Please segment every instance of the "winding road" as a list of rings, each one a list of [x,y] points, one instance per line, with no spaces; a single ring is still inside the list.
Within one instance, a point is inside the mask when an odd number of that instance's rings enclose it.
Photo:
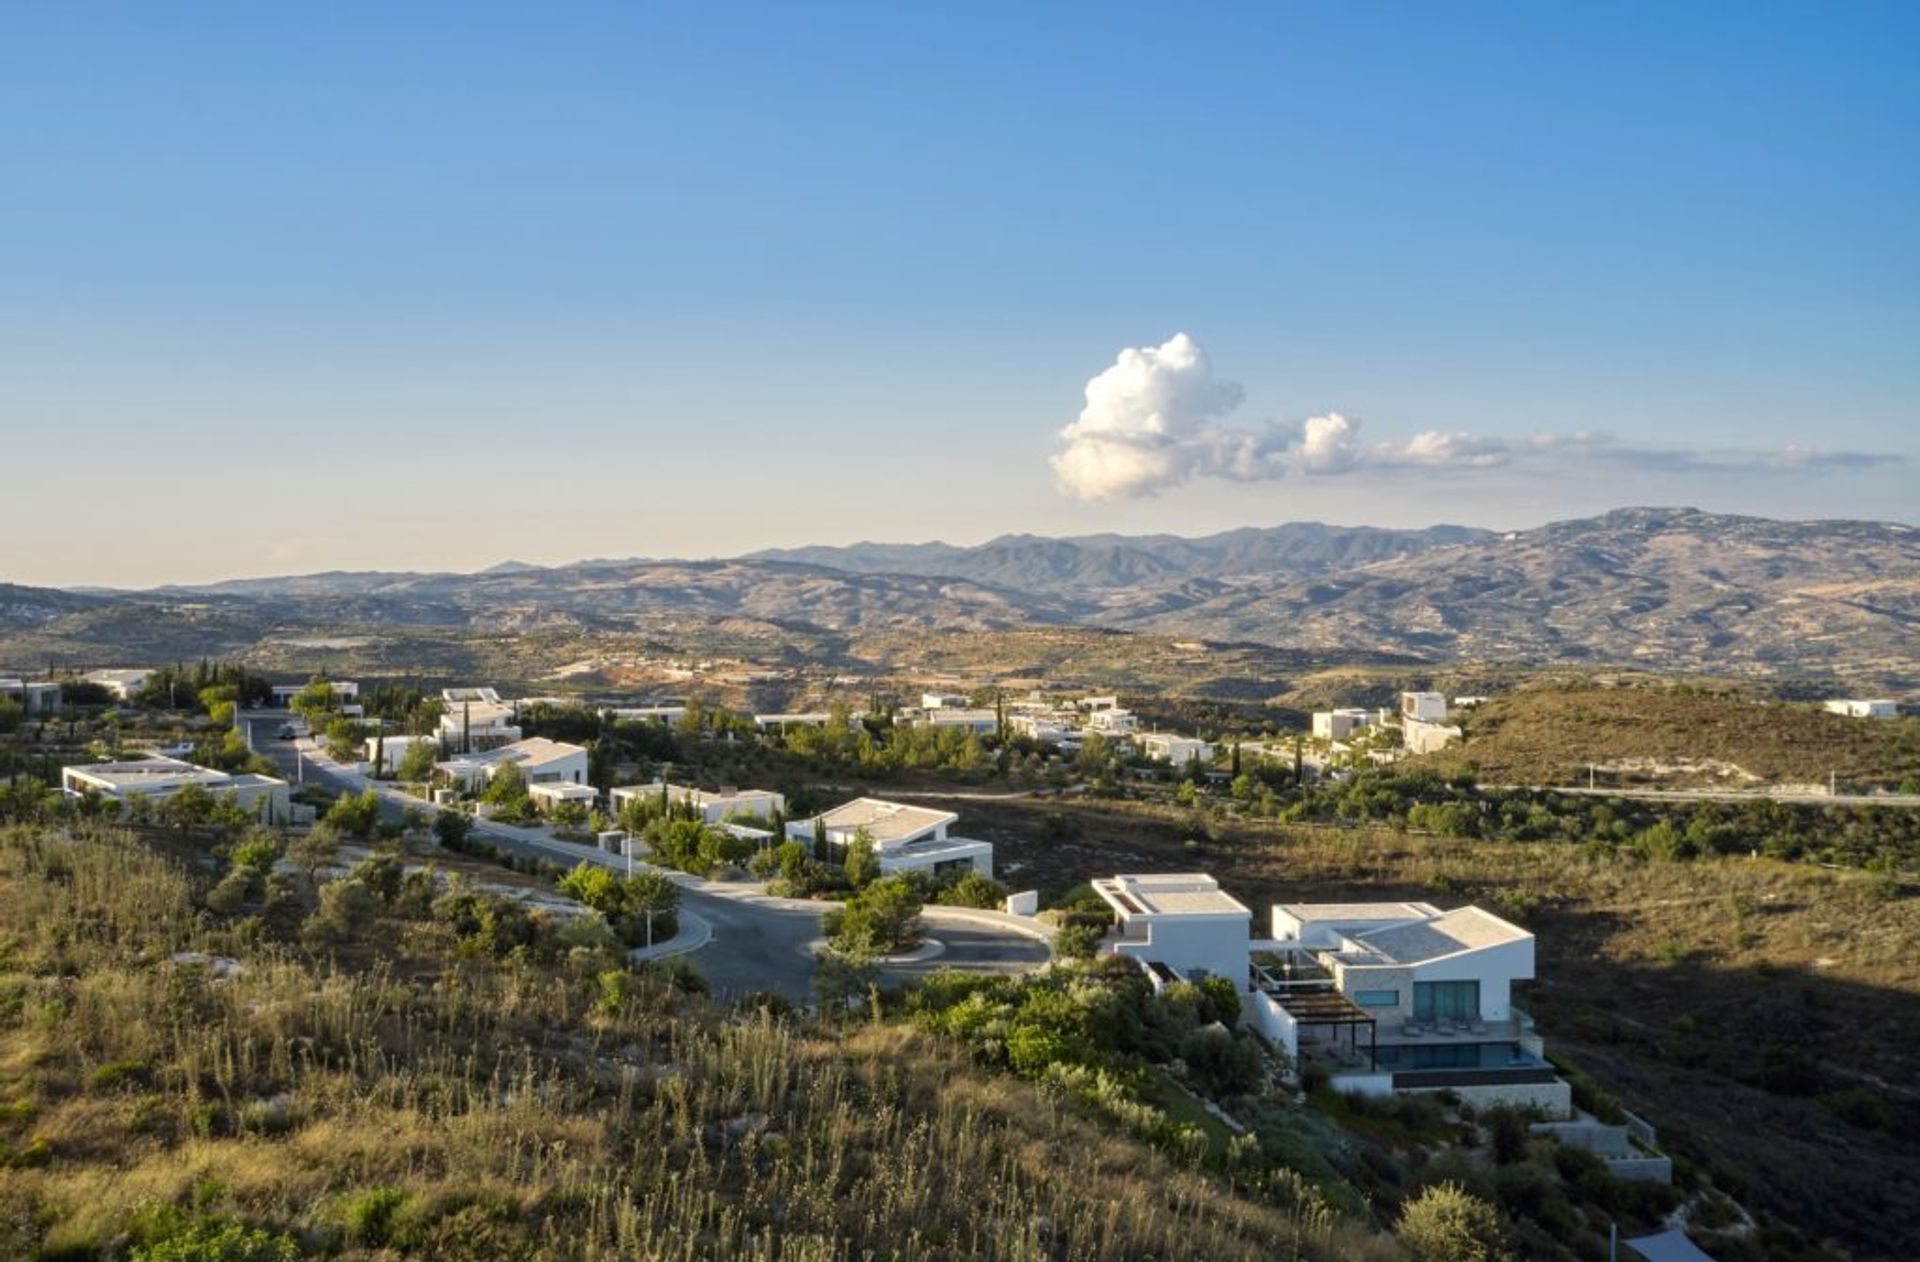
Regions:
[[[694,961],[717,995],[734,998],[759,990],[774,991],[802,1004],[812,1001],[813,946],[822,936],[821,920],[830,904],[769,896],[757,883],[709,881],[683,873],[667,871],[682,890],[681,908],[708,928],[709,939],[684,956]],[[1003,915],[929,907],[924,915],[930,931],[946,948],[934,959],[888,966],[881,971],[888,980],[910,980],[942,967],[972,971],[1018,973],[1044,966],[1052,954],[1044,933]],[[275,733],[291,720],[283,710],[242,714],[253,749],[272,759],[289,781],[317,782],[344,793],[373,788],[381,798],[383,818],[397,821],[407,807],[430,810],[431,806],[389,785],[343,768],[320,752],[310,738],[279,740]],[[571,866],[583,861],[625,871],[629,861],[596,848],[555,839],[544,830],[475,819],[475,834],[513,854]]]

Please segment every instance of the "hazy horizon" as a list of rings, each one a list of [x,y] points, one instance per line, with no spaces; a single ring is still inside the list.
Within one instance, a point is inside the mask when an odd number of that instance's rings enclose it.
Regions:
[[[1841,10],[1508,9],[1474,18],[1422,5],[1206,10],[742,6],[722,12],[593,5],[348,5],[323,12],[217,4],[195,21],[143,6],[39,6],[12,14],[0,106],[35,125],[0,130],[14,192],[0,203],[0,486],[0,581],[127,588],[331,570],[473,571],[511,557],[546,566],[594,556],[710,556],[866,539],[983,540],[1005,534],[1200,533],[1292,519],[1407,528],[1458,520],[1506,530],[1643,502],[1788,518],[1915,519],[1920,426],[1920,99],[1909,82],[1920,8],[1865,4]]]

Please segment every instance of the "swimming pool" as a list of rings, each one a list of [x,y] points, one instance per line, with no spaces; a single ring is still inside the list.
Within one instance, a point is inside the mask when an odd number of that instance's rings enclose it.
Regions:
[[[1512,1042],[1488,1043],[1448,1043],[1382,1046],[1377,1049],[1375,1062],[1381,1071],[1445,1069],[1497,1069],[1543,1067],[1548,1063]]]

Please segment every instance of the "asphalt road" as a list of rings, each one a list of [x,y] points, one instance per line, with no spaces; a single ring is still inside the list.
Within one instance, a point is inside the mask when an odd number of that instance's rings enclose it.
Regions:
[[[732,895],[714,893],[682,884],[682,906],[708,923],[712,931],[709,942],[684,956],[697,966],[718,996],[738,997],[757,990],[773,990],[802,1003],[812,1001],[813,947],[822,936],[821,923],[824,908],[748,894]],[[933,959],[883,968],[885,981],[908,981],[945,966],[987,972],[1020,973],[1040,966],[1051,957],[1048,944],[1008,927],[943,920],[931,933],[946,949]],[[365,781],[341,774],[316,758],[300,758],[297,743],[274,737],[287,718],[277,714],[241,716],[253,731],[253,749],[271,758],[287,780],[305,779],[342,792],[359,792]],[[527,830],[476,822],[476,829],[486,840],[514,854],[569,865],[585,860],[623,869],[625,860],[587,847],[530,835]],[[396,821],[411,800],[401,801],[396,790],[382,792],[382,817]]]

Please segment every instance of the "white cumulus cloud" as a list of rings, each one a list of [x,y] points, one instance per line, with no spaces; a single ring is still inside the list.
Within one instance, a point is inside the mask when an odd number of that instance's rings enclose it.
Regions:
[[[1847,470],[1904,462],[1898,455],[1788,448],[1784,451],[1710,451],[1626,446],[1605,433],[1541,434],[1519,440],[1427,429],[1399,441],[1362,441],[1360,419],[1332,411],[1300,421],[1268,421],[1256,428],[1224,423],[1244,398],[1240,385],[1216,378],[1204,349],[1187,333],[1179,333],[1158,346],[1123,349],[1112,364],[1088,381],[1080,417],[1059,432],[1060,445],[1050,461],[1060,491],[1083,501],[1148,496],[1198,477],[1258,482],[1294,476],[1333,477],[1364,471],[1476,471],[1519,463],[1595,461],[1657,472],[1746,472]]]

